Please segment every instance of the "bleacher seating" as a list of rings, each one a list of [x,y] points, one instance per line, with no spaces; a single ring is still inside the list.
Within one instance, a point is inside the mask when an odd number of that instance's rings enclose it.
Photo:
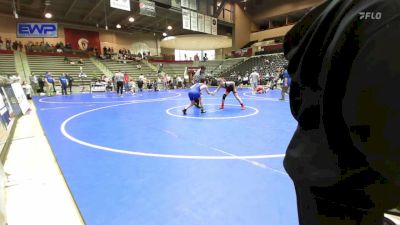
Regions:
[[[169,75],[169,76],[173,77],[177,76],[181,76],[181,78],[184,74],[185,68],[188,67],[192,67],[193,65],[193,63],[189,62],[181,62],[179,63],[162,63],[163,65],[163,71]],[[160,63],[153,63],[154,66],[158,68]]]
[[[205,66],[206,68],[206,72],[213,75],[213,76],[218,77],[222,72],[239,63],[243,61],[243,59],[239,58],[235,58],[237,59],[219,60],[201,61],[199,62],[199,66]],[[191,62],[178,62],[174,63],[163,63],[163,71],[170,75],[171,76],[183,76],[186,67],[193,67],[193,63]],[[158,68],[159,63],[153,63],[154,66]]]
[[[217,77],[221,76],[221,75],[224,71],[228,70],[233,67],[243,62],[245,60],[242,58],[234,58],[232,59],[227,59],[223,61],[221,61],[221,67],[217,66],[212,73],[213,75]]]
[[[43,75],[47,72],[51,72],[56,79],[63,73],[67,73],[74,78],[74,85],[81,85],[79,84],[90,85],[91,79],[96,77],[99,78],[103,75],[102,73],[88,58],[83,58],[84,64],[71,64],[64,61],[64,57],[60,56],[48,56],[28,55],[27,57],[31,72],[37,75]],[[83,71],[87,76],[87,78],[81,80],[78,76],[80,72],[80,67],[82,67]],[[77,62],[80,58],[67,58],[72,62]]]
[[[244,76],[247,73],[251,73],[253,68],[257,67],[259,72],[261,76],[263,76],[267,73],[271,73],[269,74],[275,73],[278,67],[282,67],[287,64],[287,60],[284,58],[283,54],[276,54],[274,55],[267,55],[255,57],[250,58],[244,62],[233,67],[223,73],[222,76],[228,79],[230,79],[230,77],[234,72],[238,75]],[[266,66],[265,62],[267,60],[271,63],[267,65]],[[260,67],[264,68],[260,70]]]
[[[135,62],[122,63],[117,61],[107,60],[102,61],[102,63],[114,74],[119,71],[128,73],[128,74],[132,79],[137,80],[140,75],[142,75],[146,77],[146,79],[154,80],[157,79],[157,75],[155,71],[153,71],[150,67],[143,63]],[[141,69],[138,69],[137,66],[139,64],[141,65]]]
[[[5,54],[1,53],[0,56],[0,75],[12,75],[16,74],[16,70],[14,56],[13,54]]]

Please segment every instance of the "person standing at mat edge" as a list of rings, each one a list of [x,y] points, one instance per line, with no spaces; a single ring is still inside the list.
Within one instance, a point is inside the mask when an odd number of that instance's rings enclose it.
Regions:
[[[120,96],[122,96],[123,90],[124,78],[124,74],[120,71],[119,71],[115,74],[115,78],[117,89],[117,94]]]
[[[284,101],[285,99],[285,95],[286,93],[289,94],[290,87],[291,81],[290,75],[289,75],[287,70],[287,66],[285,64],[282,76],[283,77],[282,81],[281,94],[281,98],[278,100]]]
[[[65,73],[61,74],[60,78],[59,78],[61,86],[62,94],[63,95],[67,95],[68,80],[65,74],[63,74]]]
[[[299,21],[285,36],[284,47],[285,56],[289,60],[288,71],[292,78],[290,96],[291,113],[298,122],[298,126],[287,149],[284,166],[294,183],[297,197],[298,213],[300,225],[383,225],[384,211],[396,207],[400,202],[400,140],[397,135],[400,129],[400,102],[397,95],[392,94],[400,82],[400,65],[398,61],[398,55],[400,51],[400,0],[329,0],[315,8]],[[379,19],[369,17],[372,13],[380,15]]]

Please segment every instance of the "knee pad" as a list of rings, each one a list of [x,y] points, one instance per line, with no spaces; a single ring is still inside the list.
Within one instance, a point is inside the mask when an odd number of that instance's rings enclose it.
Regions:
[[[227,96],[228,95],[224,94],[223,95],[222,99],[225,100]]]

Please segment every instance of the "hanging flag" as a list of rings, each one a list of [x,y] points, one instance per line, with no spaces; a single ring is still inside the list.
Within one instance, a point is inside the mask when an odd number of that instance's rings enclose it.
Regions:
[[[191,17],[190,10],[184,9],[182,9],[182,17],[183,29],[191,30],[189,29],[191,29],[191,25],[190,18]]]
[[[213,35],[217,35],[217,18],[212,18],[211,31],[211,32]]]
[[[155,2],[146,0],[140,0],[139,4],[140,14],[143,15],[154,17],[156,16],[156,13]]]
[[[181,0],[181,6],[187,8],[189,8],[189,0]]]
[[[204,25],[205,19],[203,14],[198,14],[198,31],[200,32],[204,32],[205,25],[204,27]]]
[[[191,18],[190,16],[191,22],[191,30],[194,31],[198,31],[198,20],[197,13],[193,11],[189,12],[191,13]]]
[[[171,6],[177,8],[181,8],[181,0],[171,0]]]
[[[197,0],[189,0],[189,8],[193,10],[197,10]]]
[[[110,6],[113,8],[121,9],[122,10],[131,11],[130,6],[130,0],[110,0]]]
[[[211,34],[211,17],[209,16],[205,16],[204,19],[205,19],[204,24],[204,32],[210,34]]]

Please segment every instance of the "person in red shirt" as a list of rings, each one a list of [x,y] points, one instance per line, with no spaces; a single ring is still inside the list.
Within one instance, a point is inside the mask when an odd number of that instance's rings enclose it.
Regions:
[[[124,86],[125,92],[126,92],[130,91],[129,84],[130,79],[128,74],[125,72],[124,74],[124,78],[123,83],[124,81]]]

